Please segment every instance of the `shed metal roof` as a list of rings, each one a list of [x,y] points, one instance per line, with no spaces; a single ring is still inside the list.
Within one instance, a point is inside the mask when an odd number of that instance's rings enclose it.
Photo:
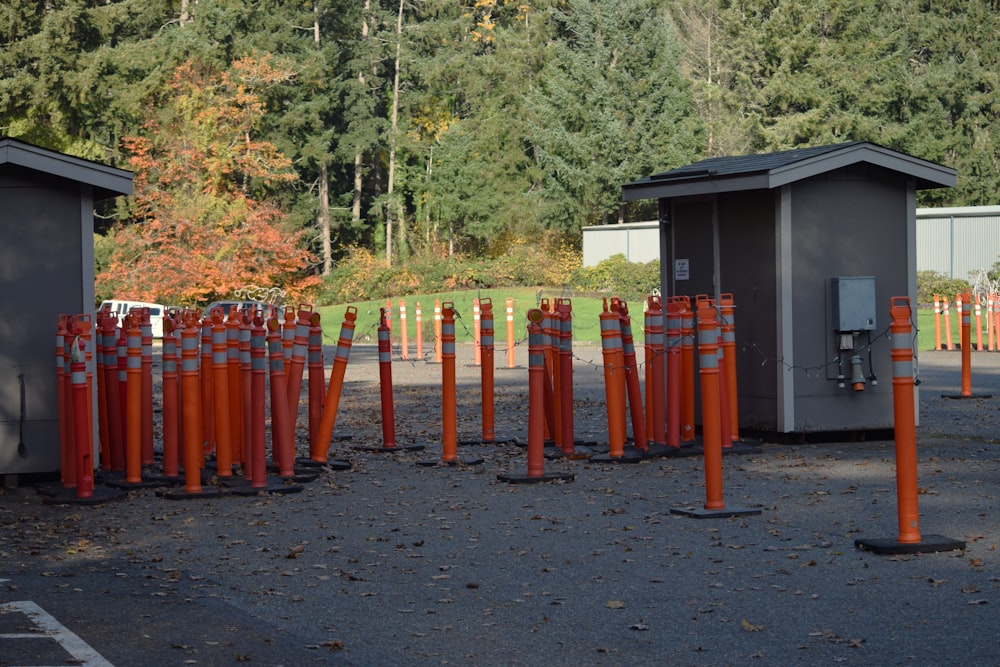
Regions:
[[[886,148],[870,142],[857,141],[845,143],[796,149],[764,154],[711,158],[623,185],[623,200],[628,201],[653,198],[666,198],[748,190],[771,189],[859,163],[867,163],[915,178],[917,190],[954,186],[956,182],[956,170]]]
[[[132,193],[132,173],[127,171],[46,149],[12,138],[0,137],[0,169],[16,167],[51,175],[92,186],[95,201]]]

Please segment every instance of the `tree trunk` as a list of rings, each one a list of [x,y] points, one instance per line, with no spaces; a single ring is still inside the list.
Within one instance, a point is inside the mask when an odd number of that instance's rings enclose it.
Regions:
[[[394,72],[393,97],[391,111],[390,148],[387,185],[388,203],[386,214],[386,266],[392,266],[392,227],[394,215],[399,215],[399,224],[402,229],[402,206],[395,201],[394,190],[398,119],[400,76],[402,33],[403,0],[400,0],[397,19],[397,37]]]
[[[329,204],[329,182],[327,165],[323,163],[320,170],[319,195],[319,205],[317,222],[320,230],[322,243],[323,275],[329,275],[332,270],[332,252],[331,233],[332,229]]]
[[[363,161],[363,151],[360,145],[356,149],[354,164],[354,185],[352,205],[352,219],[356,225],[361,222],[361,210],[363,179],[362,171]],[[362,43],[366,42],[369,36],[369,30],[368,17],[371,10],[371,0],[365,0],[362,17],[361,36]],[[358,79],[363,88],[366,82],[363,68],[359,68]]]

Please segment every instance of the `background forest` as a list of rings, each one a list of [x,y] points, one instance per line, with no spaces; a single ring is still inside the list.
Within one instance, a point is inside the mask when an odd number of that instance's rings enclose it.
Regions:
[[[919,205],[994,205],[1000,182],[1000,66],[1000,1],[948,0],[137,0],[5,0],[0,7],[0,134],[134,171],[135,195],[99,210],[98,294],[172,303],[203,303],[247,285],[284,287],[292,295],[334,292],[339,265],[354,262],[372,274],[387,266],[412,266],[413,279],[460,256],[511,270],[551,258],[570,265],[584,225],[656,218],[648,203],[621,205],[621,184],[700,159],[863,139],[958,169],[956,189],[921,191]]]

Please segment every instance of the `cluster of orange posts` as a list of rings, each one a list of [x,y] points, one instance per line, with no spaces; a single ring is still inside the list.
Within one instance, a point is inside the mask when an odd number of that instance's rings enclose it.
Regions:
[[[985,296],[965,292],[955,296],[954,300],[958,315],[960,326],[966,319],[970,320],[970,340],[966,342],[960,338],[960,345],[956,345],[954,341],[950,301],[948,297],[934,294],[935,340],[935,350],[954,350],[958,347],[971,347],[971,331],[975,332],[975,351],[997,351],[1000,347],[1000,295],[992,292]],[[986,338],[984,343],[984,321]]]
[[[93,493],[93,471],[99,467],[109,482],[124,488],[180,482],[183,467],[184,496],[196,497],[216,491],[202,486],[202,471],[214,456],[215,474],[221,482],[242,483],[250,493],[268,488],[265,437],[265,378],[269,376],[272,460],[283,481],[295,477],[295,432],[305,370],[308,366],[310,462],[325,464],[330,436],[339,394],[356,311],[349,308],[345,321],[346,343],[338,346],[329,393],[325,385],[320,316],[307,304],[286,310],[282,320],[276,313],[213,310],[203,318],[199,310],[173,310],[165,319],[162,346],[162,474],[153,474],[153,342],[148,310],[135,309],[119,321],[116,314],[105,309],[98,313],[97,379],[98,461],[92,461],[92,380],[87,363],[91,356],[89,316],[60,317],[57,339],[63,486],[76,486],[78,498]],[[245,479],[234,478],[241,468]],[[73,400],[79,391],[84,399]],[[78,378],[83,389],[75,389]]]

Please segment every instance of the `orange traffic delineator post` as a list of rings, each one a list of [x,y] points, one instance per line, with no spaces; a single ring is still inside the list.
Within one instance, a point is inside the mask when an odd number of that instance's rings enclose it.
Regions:
[[[633,446],[641,457],[649,453],[649,448],[638,373],[638,369],[631,326],[631,318],[629,314],[627,302],[622,300],[619,305],[618,313],[622,340],[622,347],[626,378],[626,392],[633,435]]]
[[[514,312],[513,297],[507,297],[505,303],[506,327],[506,368],[511,369],[515,368],[515,333]]]
[[[590,461],[600,463],[634,463],[642,460],[642,456],[636,448],[625,449],[626,439],[626,371],[619,315],[617,308],[617,299],[613,302],[615,307],[609,310],[607,298],[603,302],[603,312],[599,313],[602,342],[602,354],[608,427],[609,449],[606,455],[591,457]]]
[[[409,360],[409,347],[407,325],[407,312],[405,300],[401,299],[399,301],[399,317],[400,339],[400,345],[401,349],[400,356],[402,360]]]
[[[965,542],[934,535],[921,535],[919,525],[915,403],[914,389],[911,311],[908,297],[894,297],[890,300],[893,383],[893,401],[896,483],[897,487],[898,535],[896,540],[886,539],[855,539],[856,548],[881,554],[909,554],[961,550],[965,548]]]
[[[481,463],[483,459],[460,460],[457,453],[458,440],[457,433],[457,398],[456,375],[455,318],[454,304],[450,302],[440,303],[441,323],[442,367],[442,451],[440,463],[452,466],[459,464],[470,465]],[[438,465],[436,461],[418,461],[417,465],[428,466]]]
[[[480,339],[479,343],[481,372],[482,433],[482,443],[494,443],[496,439],[495,434],[494,364],[494,324],[491,298],[484,298],[479,300],[480,311],[479,315]]]
[[[323,406],[325,399],[325,387],[323,345],[323,333],[321,323],[321,316],[319,312],[315,312],[311,315],[308,342],[308,425],[310,449],[310,461],[324,458],[320,450],[319,433]]]
[[[225,322],[226,338],[226,360],[228,391],[229,395],[230,449],[231,462],[235,467],[244,464],[244,453],[248,447],[244,440],[245,434],[243,414],[243,371],[241,366],[240,333],[242,325],[243,313],[236,309],[231,309]]]
[[[289,479],[295,477],[294,462],[294,444],[288,424],[287,378],[284,366],[283,338],[278,318],[272,317],[267,320],[268,334],[267,338],[269,357],[272,459],[281,478]]]
[[[726,507],[723,496],[722,453],[722,422],[719,379],[720,375],[718,351],[719,337],[715,307],[707,300],[700,304],[697,318],[701,397],[702,431],[706,494],[706,500],[702,508],[693,507],[671,508],[671,513],[698,518],[720,518],[760,514],[762,510],[756,509]]]
[[[60,428],[65,430],[68,436],[66,442],[61,444],[72,445],[72,451],[61,452],[63,472],[67,476],[72,476],[55,489],[44,494],[43,502],[47,504],[67,504],[90,505],[124,497],[124,493],[94,484],[95,471],[93,429],[92,388],[88,399],[87,372],[88,343],[79,324],[90,315],[76,316],[60,316],[60,329],[65,327],[65,336],[69,341],[68,347],[63,347],[67,367],[64,371],[70,389],[63,397],[66,410],[60,412]],[[68,421],[62,423],[64,416]]]
[[[268,365],[267,334],[263,312],[258,310],[251,316],[246,316],[241,332],[243,338],[248,338],[248,350],[250,359],[249,399],[249,404],[246,412],[250,415],[246,438],[249,444],[244,465],[244,479],[239,483],[232,481],[228,484],[230,493],[241,496],[251,496],[267,493],[286,494],[300,492],[302,487],[287,481],[275,479],[268,475],[266,448],[266,381]]]
[[[220,307],[212,309],[210,316],[212,324],[212,371],[214,387],[213,396],[213,406],[216,419],[216,471],[220,478],[232,478],[232,436],[230,414],[230,399],[228,373],[228,351],[226,325],[224,321],[224,310]]]
[[[672,298],[667,301],[665,340],[666,374],[666,438],[667,446],[675,450],[679,450],[681,446],[681,405],[682,381],[681,377],[682,369],[681,359],[682,327],[682,313],[684,306],[680,300]]]
[[[941,304],[939,295],[935,293],[934,297],[933,306],[935,330],[935,345],[934,350],[942,350],[941,323]]]
[[[130,485],[137,485],[142,483],[142,467],[143,463],[142,448],[142,364],[141,334],[137,314],[129,313],[125,319],[125,325],[127,340],[127,399],[125,404],[126,422],[126,473],[125,482]]]
[[[679,296],[681,329],[680,334],[680,379],[681,383],[680,400],[680,435],[682,442],[689,442],[694,440],[695,434],[694,430],[695,408],[694,400],[695,372],[694,358],[695,342],[694,313],[691,309],[690,299],[686,296]]]
[[[987,331],[987,349],[990,351],[995,351],[996,347],[994,333],[994,293],[990,292],[987,296],[986,321]]]
[[[102,344],[104,356],[105,391],[102,401],[106,406],[109,452],[107,459],[102,456],[101,465],[103,469],[113,471],[124,471],[124,444],[122,426],[122,418],[118,372],[117,342],[118,332],[117,314],[111,313],[105,315],[101,322],[103,338]]]
[[[498,474],[496,479],[510,483],[534,483],[550,481],[574,481],[574,475],[566,473],[546,473],[544,469],[544,425],[545,421],[544,390],[545,361],[542,323],[545,315],[540,309],[532,309],[527,312],[528,326],[528,354],[529,358],[528,373],[528,411],[527,474]]]
[[[210,316],[206,315],[202,320],[201,327],[200,378],[200,386],[202,405],[202,445],[204,458],[212,455],[215,449],[214,382],[214,376],[212,358],[212,337]]]
[[[721,346],[724,357],[724,370],[729,430],[728,438],[731,443],[739,440],[738,390],[737,383],[736,345],[735,326],[735,304],[733,295],[729,293],[720,294],[720,312]],[[723,433],[724,440],[728,435]]]
[[[179,380],[176,352],[177,348],[177,340],[173,332],[178,323],[170,316],[164,316],[164,332],[162,347],[162,469],[164,477],[179,478],[180,463],[179,415],[180,410],[178,386]]]
[[[435,299],[434,314],[434,356],[433,363],[442,363],[442,317],[441,304],[439,299]]]
[[[60,440],[60,481],[65,488],[71,488],[75,483],[75,477],[71,479],[69,474],[71,467],[69,459],[75,449],[71,439],[73,434],[71,426],[72,416],[71,411],[72,389],[71,378],[67,380],[67,372],[71,373],[70,363],[66,355],[71,351],[70,342],[69,319],[67,315],[61,313],[58,318],[58,324],[56,342],[57,395],[59,432]]]
[[[664,315],[661,297],[653,295],[647,298],[647,306],[644,316],[645,320],[644,324],[646,359],[646,397],[647,435],[654,448],[666,446],[665,383],[665,342]]]
[[[301,395],[302,381],[305,367],[308,345],[309,332],[311,325],[312,305],[300,304],[297,311],[294,328],[292,353],[289,359],[287,373],[287,394],[290,436],[293,442],[296,442],[297,424]]]
[[[110,456],[109,423],[108,425],[106,376],[104,366],[104,342],[103,321],[111,313],[109,305],[104,305],[97,313],[94,335],[94,345],[96,365],[98,424],[98,457],[96,463],[97,468],[106,467]],[[57,353],[57,369],[59,357]]]
[[[415,305],[415,331],[416,353],[417,359],[423,360],[423,332],[422,311],[420,302],[418,301]]]
[[[481,311],[481,300],[477,297],[473,297],[473,342],[474,346],[473,359],[473,366],[480,366],[482,362],[481,353],[481,338],[482,334]]]
[[[199,367],[199,340],[202,330],[199,324],[196,312],[190,311],[185,313],[183,321],[184,327],[181,333],[181,383],[183,434],[182,443],[185,485],[183,489],[160,492],[161,497],[175,500],[214,497],[219,495],[219,488],[214,486],[202,486],[201,471],[204,456],[203,439],[201,374]]]
[[[982,316],[980,299],[978,295],[974,296],[975,302],[974,307],[975,319],[976,341],[976,347],[977,351],[983,351],[982,330]]]
[[[283,322],[280,322],[280,335],[282,352],[286,365],[290,362],[294,346],[296,313],[294,308],[286,308],[283,313]],[[286,378],[287,376],[287,366],[286,368]]]
[[[149,307],[142,307],[139,311],[139,323],[141,346],[141,419],[142,465],[149,466],[155,464],[153,440],[153,342],[151,316]]]
[[[356,326],[357,310],[354,306],[347,306],[342,323],[328,385],[325,396],[316,446],[312,454],[313,461],[324,464],[328,462],[328,452],[334,431],[339,404],[353,340],[353,334]]]
[[[970,297],[967,293],[964,298],[960,295],[956,300],[958,304],[961,321],[961,390],[959,394],[947,393],[942,393],[942,398],[955,399],[990,398],[992,394],[988,393],[973,393],[971,375],[971,335],[970,310],[968,306]]]
[[[953,343],[951,319],[950,314],[950,299],[946,296],[943,301],[943,320],[945,331],[945,335],[946,345],[945,349],[950,350],[954,349]]]
[[[378,328],[378,346],[381,410],[383,441],[381,449],[388,450],[396,448],[392,379],[391,362],[391,342],[385,309],[381,309],[380,324]]]
[[[560,385],[561,391],[561,402],[559,408],[562,413],[561,425],[562,433],[562,447],[561,452],[565,457],[573,459],[589,459],[592,451],[584,447],[577,448],[575,437],[574,408],[574,387],[572,334],[572,301],[568,298],[561,298],[556,300],[556,307],[559,324],[559,371],[561,375]]]

